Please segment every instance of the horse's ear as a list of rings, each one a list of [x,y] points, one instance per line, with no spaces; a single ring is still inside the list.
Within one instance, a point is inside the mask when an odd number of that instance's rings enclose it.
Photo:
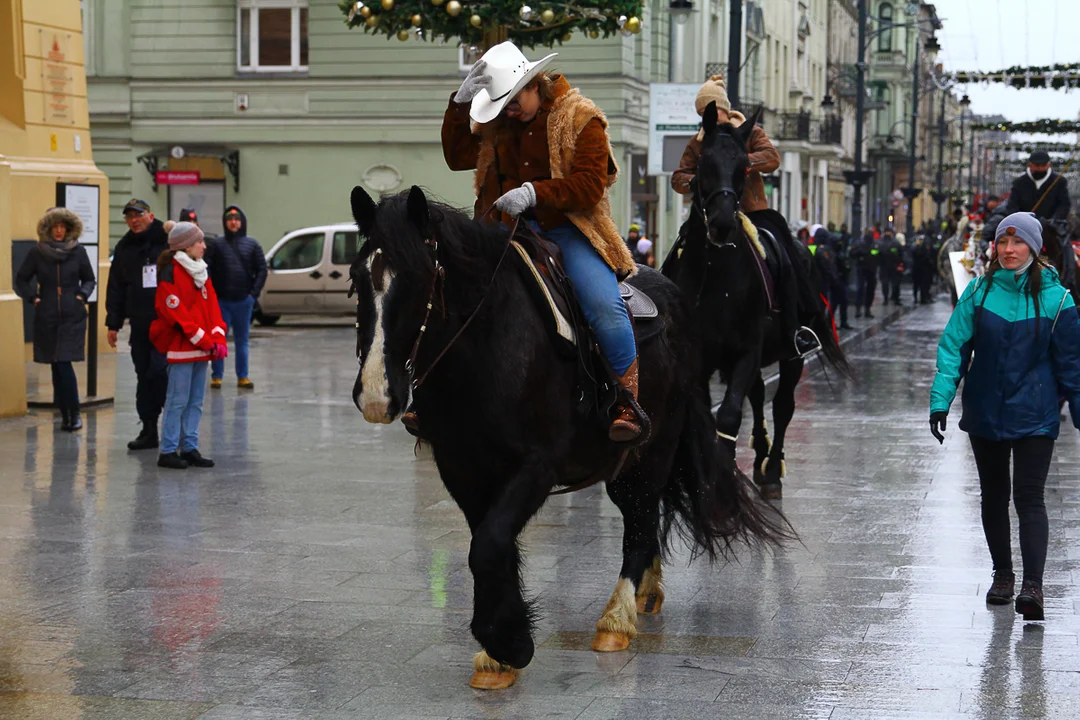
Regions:
[[[715,100],[714,101],[708,104],[703,113],[703,127],[706,135],[712,133],[716,128],[718,124],[718,112]]]
[[[351,196],[351,205],[353,216],[361,233],[365,236],[369,234],[374,225],[377,206],[375,202],[366,191],[360,186],[355,186],[352,191]]]
[[[744,146],[748,146],[750,138],[754,129],[761,119],[763,114],[763,105],[759,104],[754,110],[743,124],[738,128],[737,132],[741,137]]]
[[[407,210],[409,219],[415,224],[422,234],[427,235],[430,219],[428,202],[422,189],[419,186],[413,185],[410,190],[407,202]]]

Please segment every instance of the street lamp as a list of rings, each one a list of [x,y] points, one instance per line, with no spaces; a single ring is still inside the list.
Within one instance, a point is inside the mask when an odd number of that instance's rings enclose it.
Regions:
[[[681,25],[685,24],[688,20],[690,15],[693,11],[693,4],[691,0],[670,0],[669,5],[669,12],[677,23]]]
[[[914,46],[912,99],[911,122],[911,136],[909,154],[909,185],[901,190],[908,203],[906,224],[907,237],[914,237],[914,223],[913,200],[921,195],[922,190],[915,185],[918,112],[921,50],[919,46],[917,34]],[[925,50],[928,61],[933,65],[941,46],[932,33],[925,43]]]
[[[974,195],[973,191],[974,171],[974,156],[975,134],[974,129],[971,132],[968,169],[968,194],[969,198],[968,202],[969,212],[974,210]],[[964,139],[964,120],[970,111],[971,101],[968,95],[965,93],[960,101],[961,111],[961,151],[960,156],[962,159],[962,154]]]

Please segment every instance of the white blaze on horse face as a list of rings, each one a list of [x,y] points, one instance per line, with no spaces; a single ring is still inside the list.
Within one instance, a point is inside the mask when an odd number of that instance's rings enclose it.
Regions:
[[[374,333],[370,347],[365,356],[361,371],[362,391],[360,399],[360,407],[364,417],[368,422],[389,424],[393,421],[388,412],[390,402],[385,353],[385,331],[383,326],[384,304],[393,279],[393,275],[387,267],[382,274],[381,290],[374,293],[373,303],[375,312]],[[373,262],[369,260],[368,266],[370,271]]]

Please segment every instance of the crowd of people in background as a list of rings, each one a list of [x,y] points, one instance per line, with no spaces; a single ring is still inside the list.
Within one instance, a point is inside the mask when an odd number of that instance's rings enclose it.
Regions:
[[[221,388],[229,329],[233,331],[238,388],[248,392],[255,387],[249,376],[249,331],[253,309],[267,277],[267,262],[259,242],[247,235],[247,219],[237,205],[227,207],[223,216],[224,234],[211,240],[204,237],[194,208],[183,208],[178,222],[157,220],[147,202],[133,198],[121,210],[129,230],[115,246],[105,296],[107,343],[116,349],[125,321],[129,328],[128,344],[136,376],[136,410],[142,427],[137,437],[127,444],[130,451],[160,449],[158,465],[166,468],[213,467],[213,462],[198,453],[198,428],[207,381],[207,368],[212,363],[211,389]],[[60,410],[62,431],[82,429],[78,383],[72,363],[84,361],[87,326],[86,304],[97,283],[90,257],[79,242],[84,226],[76,214],[64,208],[51,208],[38,223],[38,243],[29,251],[15,278],[15,291],[34,306],[33,361],[51,366],[55,406]]]

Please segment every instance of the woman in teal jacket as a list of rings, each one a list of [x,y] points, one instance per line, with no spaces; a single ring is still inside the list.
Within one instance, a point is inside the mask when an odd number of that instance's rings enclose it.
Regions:
[[[1019,524],[1024,579],[1014,607],[1027,620],[1043,620],[1042,578],[1048,544],[1048,521],[1043,494],[1055,440],[1059,432],[1059,394],[1068,400],[1073,422],[1080,429],[1080,325],[1071,295],[1059,282],[1057,272],[1038,258],[1042,247],[1041,225],[1033,213],[1014,213],[1003,220],[996,231],[995,255],[986,275],[968,284],[939,342],[936,376],[931,391],[930,424],[933,435],[942,443],[947,414],[961,379],[965,379],[960,430],[968,431],[980,478],[982,523],[994,566],[994,580],[985,600],[992,604],[1007,604],[1013,599],[1014,585],[1009,516],[1010,454],[1014,464],[1012,483]]]

